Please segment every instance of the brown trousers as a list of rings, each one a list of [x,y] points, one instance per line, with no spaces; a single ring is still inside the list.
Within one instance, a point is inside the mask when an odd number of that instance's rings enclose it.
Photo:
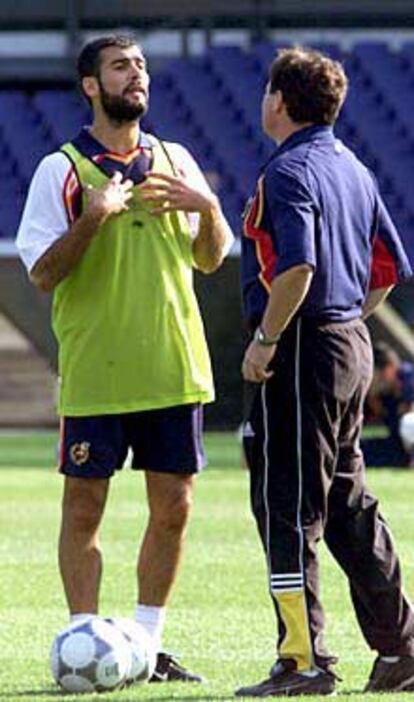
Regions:
[[[251,477],[251,503],[267,558],[270,588],[278,620],[278,657],[294,660],[299,671],[315,665],[325,667],[337,659],[326,650],[323,639],[324,616],[319,594],[317,543],[322,538],[348,578],[352,600],[360,627],[369,646],[383,655],[414,655],[414,615],[410,604],[402,592],[400,566],[388,528],[378,509],[378,500],[365,488],[365,468],[360,445],[364,400],[372,376],[372,349],[367,327],[360,321],[326,324],[303,318],[294,320],[282,336],[274,360],[274,376],[264,385],[247,385],[244,446]]]

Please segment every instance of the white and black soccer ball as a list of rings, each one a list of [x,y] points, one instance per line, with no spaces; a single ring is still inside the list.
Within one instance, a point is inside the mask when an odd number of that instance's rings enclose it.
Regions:
[[[57,635],[53,643],[50,655],[50,665],[53,678],[65,691],[77,693],[88,692],[106,692],[122,687],[125,683],[131,667],[131,649],[120,631],[101,617],[95,616],[78,623],[71,624]]]
[[[148,681],[152,675],[154,671],[156,663],[156,652],[151,638],[144,628],[134,620],[122,617],[116,617],[107,619],[114,627],[122,633],[129,645],[131,652],[131,666],[126,681],[127,685],[144,683]]]

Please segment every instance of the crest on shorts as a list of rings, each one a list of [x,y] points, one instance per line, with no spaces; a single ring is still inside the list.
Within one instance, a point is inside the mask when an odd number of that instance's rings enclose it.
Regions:
[[[70,458],[73,463],[78,466],[82,465],[88,461],[90,453],[90,443],[85,441],[73,444],[70,448]]]

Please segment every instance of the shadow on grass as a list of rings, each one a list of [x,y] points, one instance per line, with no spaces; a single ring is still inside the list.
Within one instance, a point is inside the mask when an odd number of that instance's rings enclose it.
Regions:
[[[51,689],[37,690],[29,690],[9,692],[0,692],[0,699],[15,699],[28,698],[47,696],[54,696],[52,697],[62,696],[62,691],[55,688]]]
[[[29,690],[1,693],[0,691],[0,700],[29,699],[47,697],[54,697],[63,699],[67,699],[71,697],[78,699],[88,699],[89,694],[83,695],[77,695],[54,688],[53,689],[35,690]],[[227,700],[234,700],[234,695],[211,695],[207,694],[201,695],[196,693],[191,696],[179,696],[176,694],[169,696],[151,696],[150,702],[170,702],[179,700],[179,702],[194,702],[199,699],[202,702],[219,702]],[[114,702],[115,698],[114,693],[123,691],[115,691],[108,695],[91,693],[93,699],[102,702]],[[120,702],[137,702],[137,689],[131,697],[122,695],[118,698]]]

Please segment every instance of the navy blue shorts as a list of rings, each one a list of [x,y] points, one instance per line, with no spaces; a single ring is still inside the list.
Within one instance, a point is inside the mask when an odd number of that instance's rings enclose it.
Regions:
[[[132,468],[170,473],[192,474],[201,471],[205,464],[202,437],[203,409],[200,403],[132,413],[86,417],[62,417],[60,445],[59,471],[66,475],[76,477],[103,478],[111,477],[115,471],[122,468],[130,447],[133,453]]]

